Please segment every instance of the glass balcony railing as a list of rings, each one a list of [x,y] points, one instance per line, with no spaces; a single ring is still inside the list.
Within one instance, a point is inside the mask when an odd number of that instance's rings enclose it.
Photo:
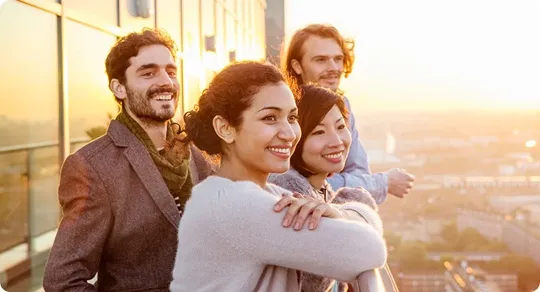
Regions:
[[[394,280],[393,276],[389,267],[386,265],[381,268],[368,271],[361,274],[357,279],[356,283],[353,284],[354,291],[367,292],[398,292],[399,290]]]
[[[57,141],[53,141],[12,146],[0,147],[0,255],[25,243],[26,247],[25,259],[30,257],[35,250],[34,246],[34,239],[56,228],[61,214],[58,203],[57,194],[58,177],[60,161]],[[71,141],[71,148],[85,144],[89,139],[77,139]]]

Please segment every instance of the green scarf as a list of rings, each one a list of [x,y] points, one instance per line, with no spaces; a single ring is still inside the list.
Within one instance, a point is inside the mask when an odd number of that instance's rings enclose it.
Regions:
[[[126,111],[122,110],[115,119],[125,126],[144,144],[157,167],[175,201],[180,212],[183,212],[184,207],[191,194],[191,190],[193,186],[189,167],[190,159],[190,155],[189,148],[176,137],[177,132],[173,128],[173,123],[169,121],[166,136],[166,145],[164,149],[159,152],[146,132]]]

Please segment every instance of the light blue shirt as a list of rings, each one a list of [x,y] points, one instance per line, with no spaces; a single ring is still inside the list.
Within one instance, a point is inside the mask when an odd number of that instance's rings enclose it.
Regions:
[[[372,174],[370,169],[367,155],[359,139],[359,135],[355,123],[355,118],[350,105],[349,100],[345,97],[345,102],[347,109],[349,112],[349,124],[352,140],[349,152],[344,169],[341,173],[335,173],[327,179],[335,191],[341,187],[362,187],[371,193],[378,205],[384,202],[387,196],[388,188],[388,176],[384,173],[378,173]]]

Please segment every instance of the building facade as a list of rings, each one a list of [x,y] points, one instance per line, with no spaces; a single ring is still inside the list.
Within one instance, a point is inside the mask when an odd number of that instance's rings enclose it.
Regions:
[[[4,284],[46,260],[46,255],[52,244],[61,213],[58,203],[57,190],[60,166],[65,157],[101,133],[119,109],[109,88],[105,68],[106,55],[119,36],[148,27],[165,29],[178,45],[178,72],[182,93],[177,118],[187,109],[191,109],[197,101],[199,94],[216,72],[233,60],[265,60],[265,18],[266,0],[56,0],[0,0],[0,59],[4,72],[0,88],[0,194],[0,283]]]
[[[535,261],[540,266],[540,232],[535,225],[525,222],[519,222],[510,217],[486,212],[462,208],[457,211],[457,227],[460,232],[468,228],[472,228],[476,230],[485,237],[505,243],[512,252],[529,257]]]
[[[281,61],[280,59],[284,40],[285,32],[285,0],[273,0],[267,2],[266,19],[266,42],[267,48],[266,52],[268,60],[274,64],[279,65]]]

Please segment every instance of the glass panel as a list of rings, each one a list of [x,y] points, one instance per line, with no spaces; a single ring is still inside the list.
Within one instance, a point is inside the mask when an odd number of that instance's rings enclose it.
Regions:
[[[225,34],[225,28],[224,7],[220,3],[216,3],[216,24],[217,29],[216,34],[216,40],[217,58],[218,66],[221,68],[225,66],[229,61],[229,54],[226,47],[225,42],[226,35]]]
[[[181,78],[182,78],[181,54],[182,50],[181,45],[181,36],[182,38],[181,29],[181,10],[180,1],[176,0],[161,0],[156,2],[157,8],[157,23],[158,27],[163,29],[167,31],[171,36],[177,45],[178,49],[177,59],[178,73],[179,82],[182,82]],[[183,111],[182,107],[182,103],[180,100],[178,107],[175,117],[176,120],[181,120]],[[183,96],[183,92],[179,92],[179,97]],[[180,90],[182,90],[184,86],[180,86]]]
[[[58,200],[57,190],[59,178],[59,169],[58,165],[59,157],[59,152],[58,147],[49,147],[51,148],[37,149],[29,152],[30,168],[28,171],[29,175],[29,181],[31,204],[31,212],[30,217],[32,236],[33,238],[56,228],[61,215]]]
[[[206,87],[211,80],[219,69],[219,66],[217,58],[216,33],[215,25],[216,21],[215,16],[215,11],[214,0],[200,0],[202,7],[201,13],[202,21],[203,52],[203,63],[205,71],[204,74],[203,87]],[[210,42],[207,48],[207,38],[214,36],[214,43],[212,48]]]
[[[65,27],[66,39],[66,49],[68,64],[68,73],[70,133],[70,139],[86,138],[93,139],[104,134],[109,120],[109,116],[114,117],[118,112],[118,106],[108,86],[108,80],[105,71],[105,59],[111,47],[116,42],[116,37],[68,20]],[[88,50],[89,46],[93,49]]]
[[[228,13],[226,13],[226,24],[227,46],[228,50],[235,50],[237,47],[236,42],[237,34],[235,30],[236,30],[236,23],[233,17]]]
[[[115,26],[118,24],[117,19],[117,1],[113,0],[94,0],[90,1],[86,0],[63,0],[62,3],[65,7],[75,10],[80,13],[81,11],[89,15],[94,19],[102,21],[106,24]]]
[[[214,5],[214,0],[199,0],[202,1],[202,13],[203,23],[202,21],[203,27],[202,26],[203,31],[203,36],[208,36],[215,35],[214,24],[215,26]]]
[[[27,235],[28,211],[28,205],[27,180],[25,175],[26,171],[26,152],[20,152],[5,154],[0,154],[0,253],[12,247],[25,241]]]
[[[0,11],[0,37],[2,41],[0,48],[0,61],[6,74],[0,90],[0,130],[1,134],[0,146],[22,146],[26,144],[42,142],[58,142],[58,77],[57,16],[16,1],[9,1],[3,5]],[[53,221],[45,220],[44,225],[36,226],[41,230],[54,227],[58,221],[58,212],[56,192],[56,178],[54,173],[58,167],[58,147],[53,147],[49,150],[30,157],[30,161],[26,160],[26,150],[0,154],[0,251],[22,242],[27,235],[28,213],[28,187],[33,188],[35,196],[33,199],[40,202],[49,200],[52,206],[40,206],[32,209],[32,213],[36,212],[33,222],[37,222],[50,215],[57,217]],[[29,185],[27,181],[27,163],[32,166]],[[32,174],[41,173],[34,183]]]
[[[155,8],[153,5],[154,1],[147,1],[152,4],[145,9],[137,8],[136,1],[120,0],[120,25],[124,32],[139,31],[146,27],[151,28],[155,27]],[[191,0],[186,2],[192,2]],[[146,13],[148,15],[143,15]]]
[[[184,59],[184,101],[185,109],[192,109],[197,102],[201,91],[201,79],[203,79],[204,70],[201,60],[200,32],[199,25],[199,8],[198,1],[182,1],[183,5],[182,9],[183,15],[182,19],[183,23]]]

